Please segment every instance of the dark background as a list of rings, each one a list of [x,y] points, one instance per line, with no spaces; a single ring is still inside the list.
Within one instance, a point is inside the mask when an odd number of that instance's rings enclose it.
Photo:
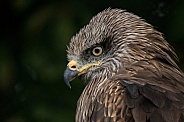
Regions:
[[[116,8],[121,8],[140,16],[145,19],[148,23],[152,24],[156,29],[163,33],[166,39],[174,48],[180,60],[179,66],[184,70],[184,0],[113,0],[95,0],[91,1],[83,0],[64,0],[66,1],[58,0],[1,0],[0,5],[0,122],[73,122],[75,117],[75,112],[77,100],[79,97],[84,87],[84,83],[78,80],[73,81],[71,90],[64,84],[63,75],[64,70],[67,63],[66,56],[66,46],[69,42],[71,37],[76,34],[79,30],[81,28],[88,23],[91,18],[99,12],[109,7]]]

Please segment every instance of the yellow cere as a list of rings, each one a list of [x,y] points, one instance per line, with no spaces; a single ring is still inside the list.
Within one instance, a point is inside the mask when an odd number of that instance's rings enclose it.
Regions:
[[[79,69],[78,69],[77,65],[77,61],[73,60],[72,60],[68,63],[67,67],[68,66],[70,70],[77,70],[79,72],[78,75],[79,76],[84,73],[85,73],[86,70],[93,66],[96,66],[100,64],[100,61],[93,63],[84,65],[84,66]]]
[[[77,62],[75,60],[71,60],[68,64],[67,66],[71,69],[69,70],[76,70],[77,68]]]

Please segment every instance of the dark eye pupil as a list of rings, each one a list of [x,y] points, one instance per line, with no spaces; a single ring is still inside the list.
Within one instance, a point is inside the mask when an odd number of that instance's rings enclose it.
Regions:
[[[100,51],[99,49],[95,49],[94,52],[98,54]]]

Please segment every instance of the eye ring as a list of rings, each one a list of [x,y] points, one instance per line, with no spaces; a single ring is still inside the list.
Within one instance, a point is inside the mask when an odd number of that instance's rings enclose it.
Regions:
[[[92,52],[94,56],[98,56],[102,54],[102,47],[96,47],[94,48],[93,48]]]

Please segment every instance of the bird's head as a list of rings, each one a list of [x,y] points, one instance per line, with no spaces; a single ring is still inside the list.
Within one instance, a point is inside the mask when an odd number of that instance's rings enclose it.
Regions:
[[[112,76],[118,72],[121,67],[122,69],[124,65],[139,61],[140,60],[148,60],[154,57],[156,52],[170,49],[167,43],[159,32],[155,31],[151,25],[145,22],[137,16],[119,9],[108,9],[101,12],[91,19],[88,25],[81,29],[78,34],[77,34],[72,38],[67,51],[68,55],[67,56],[69,62],[65,71],[64,76],[66,84],[70,87],[69,82],[78,76],[83,75],[87,79],[92,79],[96,78],[104,80],[111,76]]]

